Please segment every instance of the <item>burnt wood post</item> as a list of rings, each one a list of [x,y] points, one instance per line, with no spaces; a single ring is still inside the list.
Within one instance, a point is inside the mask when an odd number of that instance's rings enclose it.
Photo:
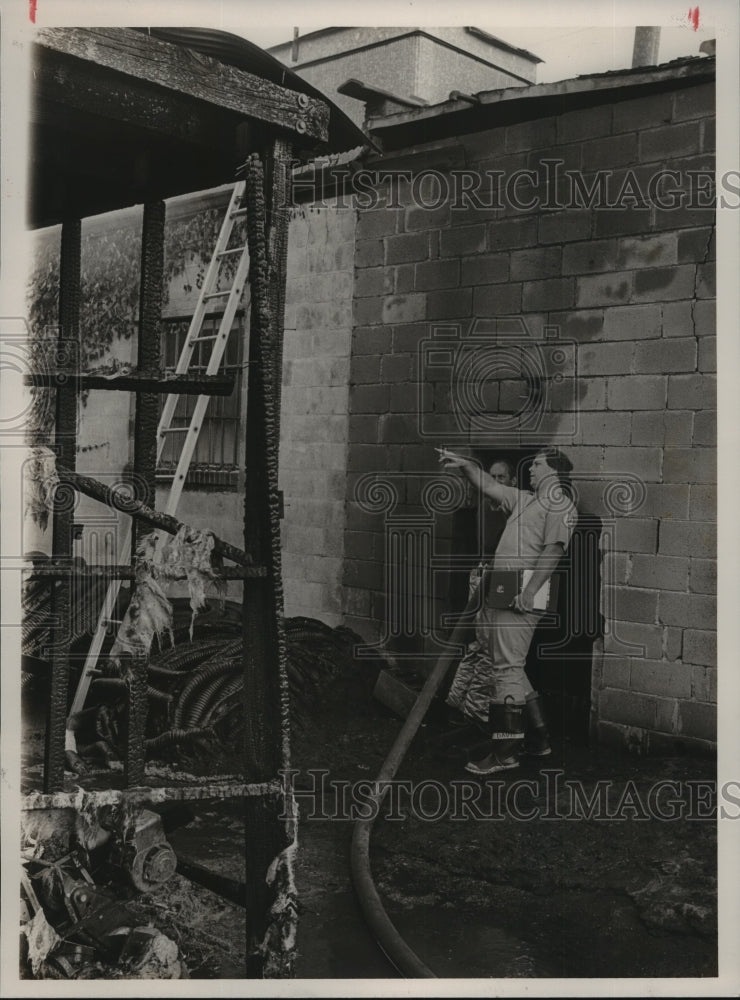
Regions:
[[[143,213],[137,363],[138,371],[157,371],[160,367],[160,326],[163,286],[165,206],[163,201],[145,204]],[[136,393],[134,437],[134,492],[150,507],[155,507],[157,433],[159,414],[159,396],[155,393]],[[139,784],[144,778],[146,724],[148,708],[146,686],[147,657],[134,657],[131,661],[128,683],[128,715],[125,769],[126,785]],[[131,524],[132,540],[131,553],[134,560],[138,541],[147,529],[134,519]]]
[[[289,710],[282,594],[278,478],[279,427],[278,416],[279,341],[273,304],[282,300],[274,288],[285,268],[271,269],[265,227],[266,207],[262,165],[255,155],[247,163],[246,182],[247,224],[250,259],[251,315],[246,451],[245,524],[245,546],[257,563],[267,567],[265,580],[245,581],[243,601],[245,758],[245,777],[252,782],[273,781],[288,764],[288,724]],[[268,872],[288,843],[284,798],[281,791],[270,795],[245,797],[245,842],[247,914],[247,976],[261,977],[270,958],[264,945],[274,915],[271,911],[277,890],[277,878],[268,886]]]
[[[51,792],[63,790],[65,759],[65,739],[69,675],[69,651],[71,636],[71,578],[67,576],[60,579],[53,591],[51,605],[52,624],[50,632],[51,652],[51,682],[44,762],[44,792]],[[61,237],[59,307],[59,324],[56,361],[59,371],[74,375],[79,372],[80,360],[81,248],[81,220],[77,219],[63,223]],[[58,381],[55,399],[55,447],[58,463],[74,470],[76,462],[77,428],[77,395],[74,378]],[[53,557],[58,560],[70,560],[72,555],[72,534],[75,493],[68,484],[58,485],[54,498],[52,534]]]

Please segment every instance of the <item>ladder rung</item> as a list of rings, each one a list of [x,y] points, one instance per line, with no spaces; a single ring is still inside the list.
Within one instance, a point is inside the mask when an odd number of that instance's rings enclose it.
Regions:
[[[246,249],[246,245],[244,246],[238,247],[224,250],[218,253],[217,256],[221,257],[232,254],[241,253]]]
[[[246,215],[248,209],[244,208],[239,208],[231,212],[230,216],[231,218],[243,215]]]
[[[164,428],[159,431],[160,435],[170,433],[185,432],[189,429],[187,425],[183,426],[172,426]]]
[[[207,334],[192,338],[188,343],[192,344],[200,342],[217,340],[220,334]]]
[[[209,299],[221,297],[225,297],[231,295],[233,288],[225,290],[214,292],[203,296],[204,300]]]

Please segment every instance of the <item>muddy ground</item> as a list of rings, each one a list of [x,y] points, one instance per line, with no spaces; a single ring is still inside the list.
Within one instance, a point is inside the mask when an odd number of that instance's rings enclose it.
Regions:
[[[371,849],[374,876],[390,917],[419,957],[440,977],[687,977],[716,975],[716,827],[705,792],[714,778],[713,762],[692,757],[647,759],[580,747],[560,739],[544,766],[527,765],[482,785],[476,809],[460,807],[459,795],[475,795],[476,782],[463,772],[464,751],[457,757],[439,744],[446,727],[434,712],[412,744],[396,778],[424,790],[413,810],[410,793],[399,787],[392,818],[376,820]],[[397,977],[363,922],[351,885],[348,858],[353,823],[341,813],[364,802],[346,783],[374,779],[403,721],[373,698],[374,671],[360,669],[333,684],[292,743],[301,816],[298,871],[300,914],[296,975],[301,978]],[[196,907],[188,903],[184,881],[168,888],[195,929],[179,925],[180,942],[193,977],[239,976],[244,913],[200,889]],[[242,869],[233,845],[241,843],[241,823],[228,803],[213,806],[170,835],[175,850],[238,879]],[[579,817],[572,784],[578,780],[587,796],[606,780],[605,816]],[[696,818],[651,819],[651,803],[667,815],[691,808]],[[660,782],[675,782],[651,800],[651,791]]]
[[[416,736],[398,772],[397,796],[374,825],[370,857],[377,886],[393,923],[425,964],[439,977],[692,977],[717,975],[716,906],[716,825],[705,793],[715,778],[713,761],[694,757],[644,758],[595,750],[559,738],[553,756],[481,783],[464,773],[465,751],[444,744],[445,725],[437,705]],[[351,809],[365,806],[355,782],[375,779],[403,721],[372,697],[377,669],[358,665],[326,686],[318,703],[300,713],[304,725],[293,727],[293,762],[300,815],[297,879],[300,909],[296,974],[299,978],[397,978],[364,922],[350,880]],[[244,976],[245,914],[241,906],[177,874],[162,888],[135,901],[142,923],[151,922],[176,942],[191,979],[235,979]],[[238,883],[244,878],[242,819],[237,801],[187,805],[165,817],[168,838],[180,859],[193,861]],[[604,816],[578,817],[573,788],[576,782],[584,795],[592,796],[599,782],[605,782]],[[657,819],[649,815],[651,790],[660,782],[673,781],[655,801],[666,816],[691,809],[694,818]]]

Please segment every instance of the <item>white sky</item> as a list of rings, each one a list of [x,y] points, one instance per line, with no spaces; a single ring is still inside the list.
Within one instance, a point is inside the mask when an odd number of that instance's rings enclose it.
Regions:
[[[509,43],[528,50],[545,61],[537,66],[537,82],[549,82],[595,72],[626,68],[631,65],[634,36],[634,27],[595,27],[571,25],[562,27],[534,27],[498,24],[477,20],[469,22]],[[658,61],[665,62],[682,56],[699,55],[699,45],[706,39],[715,37],[714,28],[700,24],[695,32],[687,20],[686,25],[662,27]],[[274,23],[251,27],[241,32],[250,40],[263,47],[290,40],[293,35],[293,24],[284,21],[276,15]],[[334,26],[331,22],[301,26],[299,21],[299,30],[304,33],[323,27]]]

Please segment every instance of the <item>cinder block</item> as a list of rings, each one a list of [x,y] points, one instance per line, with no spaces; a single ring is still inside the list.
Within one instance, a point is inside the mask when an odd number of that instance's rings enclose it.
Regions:
[[[362,355],[383,354],[391,351],[392,340],[392,329],[381,327],[355,327],[352,332],[352,355]]]
[[[569,244],[563,247],[562,256],[562,271],[564,275],[595,273],[615,270],[616,252],[617,245],[615,240],[594,240],[586,242]]]
[[[484,223],[478,225],[444,229],[441,233],[440,244],[440,257],[456,257],[476,253],[483,253],[486,249],[486,227]]]
[[[389,296],[383,298],[382,319],[383,324],[401,324],[414,322],[425,318],[427,306],[427,296],[423,293],[412,293],[414,294]]]
[[[379,325],[382,321],[384,298],[379,296],[363,298],[356,298],[353,303],[354,324],[358,326],[372,326]]]
[[[687,736],[708,740],[717,741],[717,715],[715,706],[703,703],[688,701],[682,701],[679,705],[679,731]]]
[[[392,385],[396,383],[401,383],[407,386],[417,378],[416,367],[418,359],[416,355],[410,354],[398,355],[387,355],[381,358],[381,373],[380,382]]]
[[[663,265],[676,265],[677,258],[678,237],[676,233],[664,233],[638,237],[624,237],[619,240],[615,267],[623,269],[633,269],[652,268]]]
[[[343,580],[343,585],[359,589],[380,591],[383,585],[384,569],[382,563],[378,561],[358,560],[345,560]]]
[[[717,487],[714,485],[692,485],[690,496],[690,516],[692,520],[703,520],[712,521],[717,519]]]
[[[579,444],[602,444],[629,445],[632,419],[629,413],[599,413],[581,412],[578,417]]]
[[[384,240],[385,250],[385,264],[395,264],[426,260],[429,256],[429,235],[425,232],[420,233],[404,234],[388,237]]]
[[[524,282],[522,305],[524,311],[553,310],[560,310],[572,307],[574,303],[574,278],[554,278],[548,280]]]
[[[658,523],[657,519],[630,517],[624,517],[619,519],[616,525],[614,544],[618,550],[631,553],[642,553],[655,554],[657,549],[657,541]]]
[[[541,214],[539,218],[538,240],[540,244],[561,243],[587,239],[590,235],[591,225],[591,212],[586,209],[568,209],[567,211]],[[518,245],[531,245],[536,241],[533,239],[526,244],[522,242]],[[528,220],[534,227],[534,219]],[[491,240],[491,249],[494,245]]]
[[[351,444],[356,443],[379,443],[379,423],[377,415],[363,414],[352,414],[349,418],[349,441]]]
[[[415,415],[390,414],[380,417],[381,443],[400,443],[417,442],[419,433],[418,422]]]
[[[582,163],[584,171],[603,169],[612,169],[637,162],[637,132],[629,134],[623,134],[596,139],[587,136],[588,141],[584,143],[582,155]]]
[[[694,418],[693,439],[693,445],[701,447],[716,447],[717,441],[717,415],[715,410],[705,410],[695,414]]]
[[[661,526],[659,551],[661,555],[686,555],[699,558],[716,558],[716,525],[706,522],[678,521],[663,521]]]
[[[602,662],[601,688],[616,688],[624,690],[629,690],[630,668],[630,659],[626,657],[621,657],[605,655]]]
[[[357,268],[368,267],[374,267],[383,263],[384,255],[384,249],[382,239],[373,239],[371,240],[358,240],[355,246],[355,264]]]
[[[658,596],[657,590],[640,589],[628,586],[620,587],[605,587],[605,608],[609,608],[611,617],[616,620],[649,623],[657,622]]]
[[[608,105],[600,105],[590,108],[580,109],[557,116],[557,140],[562,143],[585,139],[591,140],[595,137],[609,134],[612,122],[612,108]]]
[[[705,702],[717,705],[717,668],[693,665],[691,676],[692,685],[691,692],[692,700],[699,702]]]
[[[559,312],[550,312],[549,317],[550,325],[558,328],[561,337],[582,342],[601,340],[603,335],[604,321],[604,313],[602,309]]]
[[[663,660],[649,660],[633,659],[631,664],[630,687],[631,691],[668,698],[689,698],[691,694],[691,667],[687,664],[677,662],[669,663]]]
[[[630,374],[631,370],[634,344],[628,341],[614,343],[608,342],[593,344],[580,345],[578,352],[578,369],[581,374],[590,375]]]
[[[696,296],[700,299],[714,299],[716,296],[716,266],[714,262],[696,264]]]
[[[646,493],[645,502],[639,511],[640,515],[650,517],[688,519],[689,503],[689,485],[678,485],[648,484]]]
[[[716,600],[713,596],[670,592],[661,592],[659,601],[658,616],[659,622],[666,625],[674,625],[702,629],[716,629]]]
[[[522,283],[507,283],[503,284],[478,286],[473,289],[473,300],[472,313],[474,317],[486,318],[507,316],[520,314],[522,309]]]
[[[663,629],[663,658],[671,663],[682,658],[683,635],[683,631],[682,627],[666,626]]]
[[[399,229],[399,224],[402,217],[402,210],[384,207],[375,209],[360,211],[357,223],[357,240],[364,240],[374,239],[397,233]]]
[[[633,235],[647,232],[650,228],[650,207],[630,206],[626,208],[602,209],[594,213],[593,234],[596,238],[603,238],[613,236]],[[619,193],[618,186],[615,192]]]
[[[406,207],[402,224],[405,231],[410,232],[445,228],[451,224],[450,202],[446,202],[440,205],[434,203],[440,199],[441,192],[437,192],[437,198],[433,199],[430,192],[423,193],[429,202],[430,207],[416,206],[410,206]]]
[[[615,722],[637,727],[654,728],[656,719],[656,701],[653,697],[629,691],[608,688],[600,693],[599,700],[599,718],[601,722]]]
[[[706,117],[715,113],[715,83],[705,83],[697,86],[691,86],[677,90],[674,95],[674,105],[673,118],[677,121]]]
[[[690,447],[693,439],[694,412],[690,411],[678,411],[666,411],[664,415],[665,435],[665,446],[671,448]]]
[[[511,280],[518,281],[539,280],[560,275],[562,252],[561,247],[549,246],[550,247],[535,248],[513,251],[510,256],[510,272]]]
[[[415,273],[415,266],[412,262],[407,264],[395,265],[392,269],[394,278],[392,290],[397,294],[405,294],[416,290]]]
[[[370,561],[376,560],[382,552],[382,536],[375,532],[363,531],[344,531],[344,554],[346,559],[356,559]]]
[[[705,559],[693,558],[690,560],[689,579],[689,588],[692,593],[707,593],[712,594],[716,593],[717,587],[717,563],[716,559]]]
[[[713,116],[712,118],[706,119],[702,122],[702,150],[712,152],[716,151],[716,120]]]
[[[463,258],[461,262],[454,261],[449,262],[461,267],[460,284],[465,285],[493,284],[507,281],[509,277],[509,255],[505,253],[495,253]]]
[[[349,405],[351,413],[384,413],[388,411],[390,395],[390,387],[386,385],[363,385],[350,387]]]
[[[557,119],[554,115],[543,118],[508,126],[506,130],[505,143],[506,152],[526,151],[548,145],[554,145],[557,140]]]
[[[677,237],[678,242],[677,249],[677,257],[678,263],[697,263],[710,259],[714,246],[714,231],[713,226],[679,231]]]
[[[645,412],[637,412],[630,415],[631,423],[631,443],[635,445],[662,446],[664,442],[665,431],[664,422],[664,413],[660,411],[649,411]]]
[[[615,103],[613,110],[613,133],[630,132],[666,123],[671,121],[673,112],[673,94],[669,92],[635,98]]]
[[[610,410],[647,410],[664,409],[665,405],[668,377],[655,375],[641,375],[637,376],[609,377],[607,385],[607,405]]]
[[[415,286],[417,290],[432,290],[456,287],[460,282],[460,262],[456,260],[437,260],[433,261],[422,262],[415,265]]]
[[[487,228],[487,240],[489,250],[495,251],[527,247],[537,245],[537,222],[534,217],[526,216],[527,217],[509,218],[498,220],[488,223]],[[561,242],[558,240],[546,242]],[[545,218],[543,215],[540,221]]]
[[[634,272],[633,300],[637,302],[676,300],[691,298],[694,288],[694,266],[689,264],[680,266],[647,268]]]
[[[427,296],[427,316],[430,321],[441,319],[460,319],[471,315],[473,299],[473,288],[455,288],[438,291],[428,291]]]
[[[695,303],[691,301],[681,301],[664,303],[662,307],[662,334],[663,338],[682,339],[694,336],[694,311]]]
[[[378,267],[376,268],[366,268],[358,269],[355,280],[354,291],[355,296],[359,297],[380,296],[393,291],[393,270],[389,268]]]
[[[628,271],[614,272],[607,275],[587,275],[576,278],[576,305],[579,307],[612,306],[616,304],[626,304],[630,301],[632,290],[633,271]]]
[[[716,461],[716,448],[694,448],[666,448],[664,453],[663,470],[663,480],[667,483],[716,483],[717,472]]]
[[[700,337],[716,335],[716,302],[713,300],[703,300],[695,302],[693,314],[695,335]]]
[[[376,384],[380,382],[380,361],[381,359],[379,355],[370,355],[366,356],[356,356],[351,359],[350,378],[351,383],[356,385],[363,384]]]
[[[699,122],[694,121],[681,124],[672,125],[653,129],[649,129],[640,133],[638,143],[639,157],[642,162],[650,162],[671,160],[677,157],[690,156],[700,152],[701,144],[701,134]]]
[[[644,482],[659,482],[661,477],[662,450],[657,447],[625,447],[607,446],[604,450],[602,466],[603,470],[616,477],[623,473],[627,473],[638,477]]]
[[[717,370],[716,345],[716,337],[701,337],[698,342],[698,354],[697,367],[699,372],[706,373],[715,373]]]
[[[629,305],[604,309],[604,324],[603,331],[604,339],[611,340],[635,340],[661,337],[661,307],[657,303],[648,305]]]
[[[694,374],[692,375],[672,375],[669,379],[667,403],[668,407],[674,409],[689,409],[700,410],[716,408],[716,377],[708,374]]]
[[[641,373],[694,372],[696,367],[697,349],[696,339],[692,337],[685,338],[672,338],[668,340],[661,339],[636,345],[634,361],[634,372]]]
[[[685,556],[647,555],[635,554],[632,563],[632,569],[628,580],[632,586],[669,590],[683,592],[687,590],[689,575],[689,559]]]

